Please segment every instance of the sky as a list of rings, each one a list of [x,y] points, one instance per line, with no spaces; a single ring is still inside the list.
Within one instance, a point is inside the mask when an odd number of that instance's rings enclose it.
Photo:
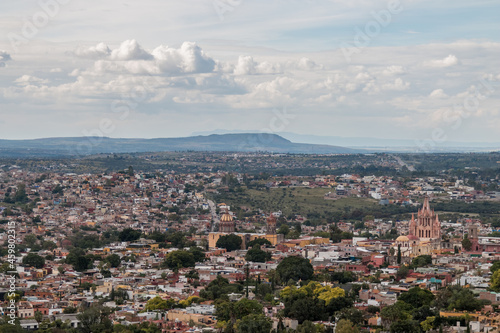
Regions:
[[[500,2],[479,0],[348,0],[145,0],[139,1],[97,0],[1,0],[0,5],[0,139],[23,139],[70,136],[140,137],[145,138],[188,136],[192,133],[222,129],[253,132],[289,132],[312,135],[398,139],[410,139],[419,144],[438,145],[446,141],[499,142],[500,116],[500,22],[497,18],[500,8]]]

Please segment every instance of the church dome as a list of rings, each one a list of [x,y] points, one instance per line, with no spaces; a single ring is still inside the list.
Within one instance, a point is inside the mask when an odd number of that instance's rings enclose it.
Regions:
[[[409,240],[410,239],[406,236],[402,235],[403,236],[399,236],[396,240],[398,242],[408,242]]]
[[[223,214],[221,218],[221,222],[231,222],[233,221],[233,217],[228,213],[224,213],[226,214]]]

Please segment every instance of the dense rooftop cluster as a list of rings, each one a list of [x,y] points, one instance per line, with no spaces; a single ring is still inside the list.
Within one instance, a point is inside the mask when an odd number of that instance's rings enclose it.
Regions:
[[[3,321],[0,331],[75,332],[268,332],[369,332],[492,332],[498,328],[500,296],[500,239],[497,232],[499,207],[497,192],[471,186],[468,180],[450,176],[325,175],[295,176],[218,172],[179,173],[171,171],[139,172],[130,167],[118,172],[90,173],[33,172],[18,166],[3,167],[0,172],[0,239],[1,243],[0,294]],[[417,238],[410,226],[427,221],[416,214],[427,197],[422,214],[439,210],[439,237]],[[8,307],[13,302],[16,306],[13,314]]]

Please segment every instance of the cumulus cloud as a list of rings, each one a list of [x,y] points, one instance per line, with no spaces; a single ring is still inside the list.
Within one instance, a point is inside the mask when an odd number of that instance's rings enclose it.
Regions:
[[[110,58],[113,60],[119,60],[123,61],[130,60],[148,60],[152,59],[152,55],[143,49],[136,40],[127,40],[122,42],[120,46],[112,51]]]
[[[79,57],[85,58],[96,59],[107,57],[111,54],[111,51],[107,44],[101,42],[101,43],[98,44],[94,46],[86,48],[87,47],[78,47],[73,53]]]
[[[434,67],[424,67],[425,62],[434,59],[447,63],[454,62],[442,57],[447,54],[459,54],[463,64],[451,73],[460,73],[469,84],[478,85],[476,69],[469,65],[476,56],[445,45],[442,49],[430,51],[424,46],[408,51],[409,56],[395,58],[390,56],[396,51],[383,49],[374,52],[376,61],[369,61],[363,66],[349,66],[326,53],[297,54],[254,53],[253,58],[246,48],[236,50],[230,53],[223,53],[216,47],[210,52],[190,41],[172,47],[163,45],[148,49],[133,41],[126,41],[110,47],[102,43],[87,49],[80,48],[79,58],[85,55],[93,61],[73,59],[67,63],[50,63],[46,68],[61,68],[69,76],[62,80],[60,75],[41,74],[28,68],[13,78],[6,77],[11,87],[0,86],[0,93],[6,100],[51,103],[71,103],[88,106],[92,105],[109,107],[112,101],[129,95],[138,89],[146,89],[147,93],[134,111],[150,114],[162,110],[223,110],[243,109],[248,110],[271,108],[283,105],[291,105],[314,112],[318,115],[334,112],[342,117],[370,117],[374,114],[381,115],[390,123],[427,128],[424,120],[428,120],[436,109],[447,107],[455,102],[462,103],[468,95],[456,95],[450,92],[463,90],[456,78],[445,75]],[[487,81],[493,81],[499,73],[484,76]],[[220,54],[221,58],[212,57],[212,52]],[[474,90],[467,91],[463,93],[474,95]],[[385,114],[375,110],[387,110]],[[497,100],[490,96],[491,103]],[[500,50],[500,43],[494,50]]]
[[[396,75],[405,74],[406,72],[405,68],[402,66],[393,65],[386,68],[381,73],[387,76]]]
[[[11,58],[10,54],[3,50],[0,50],[0,67],[5,67],[5,62],[11,60]]]
[[[392,82],[387,83],[382,86],[384,90],[390,90],[401,91],[406,90],[410,87],[410,83],[408,82],[406,82],[400,78],[397,78]]]
[[[41,85],[46,84],[49,82],[48,80],[39,78],[34,76],[28,75],[24,75],[13,81],[19,85],[23,86],[36,85]]]
[[[439,99],[447,98],[449,96],[445,93],[444,93],[443,89],[434,89],[429,95],[430,98]]]
[[[215,67],[215,61],[205,54],[205,53],[196,43],[190,42],[184,42],[179,49],[169,47],[162,45],[153,50],[152,55],[160,71],[164,73],[205,73],[212,72]]]
[[[446,67],[454,66],[460,64],[458,59],[455,55],[451,55],[451,54],[446,57],[442,59],[438,60],[432,60],[425,63],[426,66],[429,67],[443,68]]]
[[[234,68],[234,75],[241,75],[264,74],[273,74],[280,73],[282,70],[280,65],[265,61],[260,63],[256,61],[250,56],[239,56],[237,63]]]
[[[216,66],[216,62],[203,51],[196,43],[190,42],[184,42],[179,49],[161,45],[150,52],[146,51],[136,40],[126,40],[119,47],[108,52],[108,56],[98,60],[94,64],[94,68],[87,71],[87,74],[118,73],[125,74],[125,73],[138,75],[149,74],[159,74],[174,75],[213,72]]]
[[[312,70],[320,67],[312,60],[306,57],[303,57],[297,62],[296,67],[297,69],[304,70]]]
[[[245,75],[254,74],[256,71],[257,64],[253,59],[253,57],[249,56],[239,56],[238,61],[236,65],[234,70],[234,74],[239,75]]]

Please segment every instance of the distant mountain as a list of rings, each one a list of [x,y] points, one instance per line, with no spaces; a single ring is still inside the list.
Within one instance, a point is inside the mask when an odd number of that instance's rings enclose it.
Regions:
[[[327,154],[338,154],[361,153],[365,151],[329,145],[295,143],[275,134],[240,133],[242,134],[214,134],[206,136],[198,136],[175,138],[137,139],[98,137],[76,137],[50,138],[27,140],[0,140],[0,157],[37,157],[82,156],[104,153],[125,153],[148,152],[177,151],[217,151],[252,152],[260,151],[280,153]]]
[[[365,137],[351,137],[327,136],[300,134],[289,132],[278,132],[277,134],[285,138],[294,142],[299,142],[311,144],[331,145],[357,149],[364,149],[373,152],[413,152],[418,151],[418,141],[407,139],[389,139]],[[432,146],[425,146],[435,152],[460,152],[483,151],[498,151],[500,148],[500,142],[468,142],[447,141],[436,143]],[[196,132],[191,135],[203,135],[218,134],[239,133],[244,131],[235,130],[231,131],[220,129],[219,130],[199,132]]]

